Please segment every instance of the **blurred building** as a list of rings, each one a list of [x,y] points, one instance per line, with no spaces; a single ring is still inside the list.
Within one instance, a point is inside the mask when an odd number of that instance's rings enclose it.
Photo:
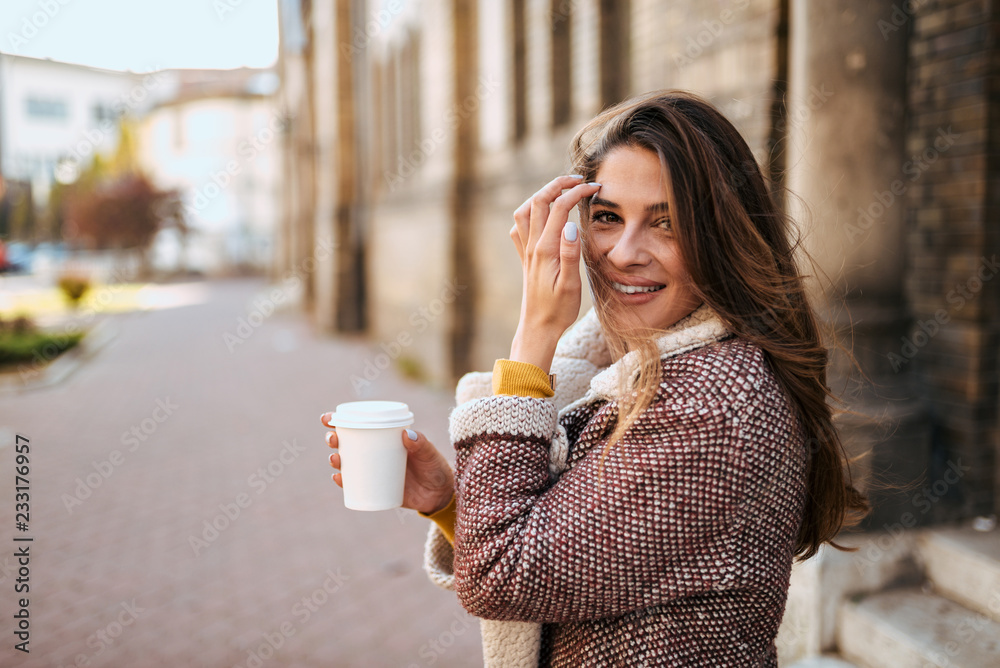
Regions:
[[[155,86],[155,79],[148,75],[108,70],[49,60],[0,54],[0,138],[2,169],[5,179],[30,183],[35,206],[43,206],[56,177],[67,182],[75,180],[80,168],[90,161],[95,153],[113,153],[119,140],[118,119],[123,114],[140,112],[149,101],[149,89]]]
[[[208,273],[269,270],[274,251],[273,242],[279,216],[280,144],[287,125],[273,102],[279,79],[273,71],[244,68],[233,70],[159,70],[146,74],[105,70],[55,61],[0,55],[0,142],[1,172],[18,199],[29,191],[34,209],[45,207],[53,182],[73,183],[95,155],[113,155],[120,141],[120,122],[126,117],[137,125],[138,163],[161,189],[179,189],[183,198],[187,233],[174,226],[160,232],[154,244],[154,264],[161,271],[187,270]],[[97,252],[91,260],[102,275],[108,273]],[[58,235],[57,229],[39,236]]]
[[[998,178],[998,10],[992,3],[963,0],[879,1],[740,0],[713,2],[686,0],[424,0],[417,2],[345,0],[284,0],[281,104],[292,118],[285,147],[288,179],[279,246],[279,270],[309,275],[307,308],[330,331],[367,332],[386,350],[386,361],[416,366],[441,385],[506,355],[519,313],[521,272],[508,236],[513,210],[543,184],[569,169],[567,146],[574,132],[603,108],[633,94],[666,87],[692,90],[712,100],[741,130],[773,184],[791,191],[784,204],[799,222],[804,243],[829,281],[814,283],[825,317],[857,359],[860,375],[840,357],[831,384],[852,411],[841,424],[854,453],[869,452],[860,469],[906,488],[880,492],[868,529],[887,532],[995,514],[1000,508],[1000,366]],[[833,604],[801,603],[805,629],[783,648],[787,657],[834,646],[838,597],[883,587],[895,558],[887,557],[864,578],[848,572],[844,585],[814,584],[814,595],[835,597]]]
[[[156,75],[164,82],[156,101],[142,117],[139,143],[141,164],[161,188],[180,190],[184,203],[184,218],[189,231],[185,236],[175,228],[162,231],[153,249],[160,269],[222,273],[237,270],[261,271],[270,268],[278,217],[281,153],[279,140],[285,129],[285,121],[272,100],[278,84],[277,75],[269,70],[242,68],[233,70],[164,70]]]

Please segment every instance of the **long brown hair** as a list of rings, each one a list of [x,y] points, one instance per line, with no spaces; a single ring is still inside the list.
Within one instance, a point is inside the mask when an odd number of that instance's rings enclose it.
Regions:
[[[868,511],[867,499],[853,487],[849,463],[837,430],[832,423],[831,393],[827,385],[828,356],[795,259],[797,244],[791,242],[792,223],[776,204],[749,147],[732,124],[708,102],[683,91],[655,91],[626,100],[604,111],[576,134],[570,148],[575,172],[592,182],[605,158],[614,149],[625,146],[647,149],[658,155],[665,182],[674,234],[697,292],[733,333],[759,346],[805,429],[807,453],[807,499],[794,553],[802,560],[814,555],[823,543],[833,541],[840,529],[858,524]],[[660,380],[659,356],[652,336],[622,327],[609,303],[609,286],[600,267],[602,261],[589,247],[589,199],[580,203],[585,258],[597,311],[612,352],[618,357],[628,350],[640,351],[638,389],[620,401],[620,418],[610,440],[613,444],[653,400]]]

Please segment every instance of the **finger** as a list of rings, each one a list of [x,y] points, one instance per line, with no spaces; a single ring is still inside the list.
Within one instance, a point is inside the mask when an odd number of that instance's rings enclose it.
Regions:
[[[343,482],[341,473],[334,473],[331,477],[334,483],[338,485],[339,487],[343,488]]]
[[[597,183],[588,183],[579,185],[558,196],[551,206],[549,218],[544,234],[544,239],[539,242],[556,244],[558,239],[563,233],[563,229],[567,222],[569,214],[584,198],[594,195],[600,190],[601,184]]]
[[[528,238],[525,243],[525,249],[530,254],[538,241],[549,217],[550,205],[559,197],[563,190],[571,189],[579,185],[582,177],[578,175],[556,177],[533,195],[530,201],[531,205],[529,220]]]
[[[333,468],[340,469],[342,468],[341,463],[341,459],[339,453],[332,453],[329,457],[330,464]]]
[[[581,283],[579,268],[581,253],[581,245],[579,237],[579,228],[576,222],[568,222],[564,227],[560,242],[560,271],[558,280],[564,287],[569,288]]]
[[[339,440],[336,431],[332,430],[326,434],[326,440],[329,447],[334,448],[339,448]]]
[[[514,213],[514,225],[511,231],[511,236],[523,261],[523,254],[524,246],[527,241],[528,237],[531,204],[531,200],[527,199]]]
[[[321,415],[321,423],[328,427],[333,426],[329,422],[332,416],[332,412],[326,412]]]
[[[510,229],[510,235],[516,248],[519,257],[523,265],[524,257],[524,249],[517,223]]]
[[[402,436],[403,443],[409,455],[418,461],[429,461],[435,459],[439,454],[436,448],[423,434],[411,429],[404,429]]]

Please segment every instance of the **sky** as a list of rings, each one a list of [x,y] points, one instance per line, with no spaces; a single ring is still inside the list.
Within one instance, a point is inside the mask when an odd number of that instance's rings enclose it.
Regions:
[[[0,0],[0,53],[45,58],[109,69],[142,72],[171,68],[229,69],[243,66],[268,67],[276,61],[278,50],[278,0]]]

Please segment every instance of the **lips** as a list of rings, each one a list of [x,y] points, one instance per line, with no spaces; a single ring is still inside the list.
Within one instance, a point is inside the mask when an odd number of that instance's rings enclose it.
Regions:
[[[662,284],[640,285],[630,285],[612,281],[611,284],[616,291],[626,294],[649,293],[656,292],[665,288],[666,286]]]

